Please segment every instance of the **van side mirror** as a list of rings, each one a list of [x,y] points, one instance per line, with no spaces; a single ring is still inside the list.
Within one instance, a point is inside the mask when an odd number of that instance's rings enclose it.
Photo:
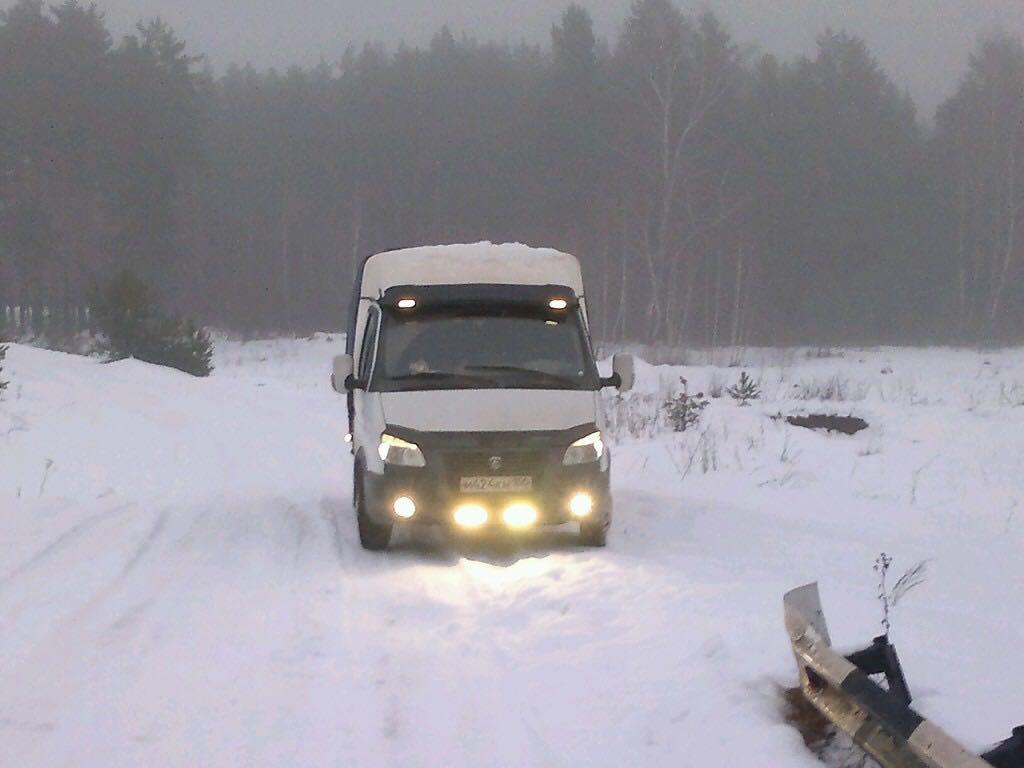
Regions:
[[[339,393],[344,393],[348,392],[346,384],[353,373],[354,364],[352,355],[344,354],[334,357],[333,364],[333,370],[331,380],[333,389]]]
[[[618,380],[617,386],[620,392],[628,392],[633,388],[635,381],[635,368],[634,357],[630,354],[616,354],[613,358],[613,369],[614,375]]]

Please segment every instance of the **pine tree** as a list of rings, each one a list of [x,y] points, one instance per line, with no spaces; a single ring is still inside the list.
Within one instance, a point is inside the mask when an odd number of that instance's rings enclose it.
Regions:
[[[208,333],[190,321],[166,316],[163,312],[154,290],[131,270],[123,270],[113,277],[94,298],[94,313],[98,327],[104,338],[102,349],[111,360],[134,358],[142,361],[174,368],[198,377],[208,376],[212,370],[213,345]]]
[[[163,321],[155,291],[131,270],[122,270],[106,283],[95,298],[93,310],[99,329],[105,338],[102,348],[111,359],[122,359],[131,357],[143,359],[151,349],[156,338],[161,334]]]
[[[213,342],[205,329],[197,327],[190,319],[171,324],[165,336],[166,340],[162,354],[163,364],[198,377],[208,376],[212,370]]]

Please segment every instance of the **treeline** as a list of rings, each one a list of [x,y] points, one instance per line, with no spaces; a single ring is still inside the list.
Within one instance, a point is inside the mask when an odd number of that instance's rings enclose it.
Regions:
[[[979,45],[954,96],[929,120],[884,72],[861,40],[842,33],[823,32],[815,56],[790,62],[746,54],[711,13],[687,18],[668,0],[636,0],[616,41],[596,40],[587,11],[572,6],[553,26],[550,45],[509,47],[456,38],[445,28],[425,48],[365,46],[332,63],[282,73],[234,67],[214,78],[162,22],[150,22],[115,45],[98,9],[71,1],[49,10],[36,0],[23,0],[0,17],[0,305],[57,306],[87,302],[91,284],[126,265],[152,280],[177,309],[215,325],[248,332],[342,327],[355,263],[370,252],[423,243],[513,239],[575,252],[584,262],[597,333],[604,340],[707,344],[1020,341],[1024,336],[1024,285],[1018,220],[1024,210],[1024,48],[1018,40],[997,35]]]

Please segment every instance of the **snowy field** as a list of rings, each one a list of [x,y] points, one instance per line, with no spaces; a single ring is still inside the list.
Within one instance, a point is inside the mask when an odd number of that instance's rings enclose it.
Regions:
[[[753,350],[704,367],[641,366],[638,390],[619,402],[611,395],[617,518],[606,550],[580,550],[567,532],[538,535],[513,554],[463,550],[439,536],[401,536],[394,551],[376,556],[359,549],[351,507],[343,400],[328,389],[328,366],[342,339],[323,336],[303,341],[219,342],[215,376],[204,381],[130,360],[110,365],[13,344],[4,374],[12,382],[0,403],[0,767],[310,766],[812,766],[818,764],[783,718],[780,691],[796,682],[780,606],[784,590],[817,578],[837,645],[864,645],[881,629],[873,563],[882,550],[895,557],[894,573],[928,559],[928,579],[896,608],[892,628],[918,708],[974,749],[1002,739],[1024,716],[1024,351],[842,350],[825,357],[802,351]],[[715,392],[736,382],[742,369],[761,382],[763,397],[744,409],[726,395],[712,400],[700,424],[677,436],[658,418],[660,401],[686,377],[691,392]],[[802,431],[772,416],[819,411],[862,416],[872,427],[854,437]]]

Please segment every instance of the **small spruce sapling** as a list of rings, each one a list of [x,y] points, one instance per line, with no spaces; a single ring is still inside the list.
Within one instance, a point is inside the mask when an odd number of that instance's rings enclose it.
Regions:
[[[737,384],[727,390],[728,394],[742,406],[748,406],[751,401],[761,398],[761,389],[758,383],[754,380],[744,371],[743,371]]]
[[[890,590],[887,585],[888,574],[894,559],[884,551],[875,561],[874,570],[878,575],[878,598],[882,605],[883,611],[882,625],[885,637],[888,641],[891,629],[891,612],[907,593],[923,583],[926,579],[927,561],[920,561],[901,576]]]
[[[664,411],[674,432],[684,432],[699,422],[702,413],[709,403],[702,392],[692,396],[688,392],[688,381],[684,378],[679,378],[683,386],[682,391],[667,398],[663,405]]]

